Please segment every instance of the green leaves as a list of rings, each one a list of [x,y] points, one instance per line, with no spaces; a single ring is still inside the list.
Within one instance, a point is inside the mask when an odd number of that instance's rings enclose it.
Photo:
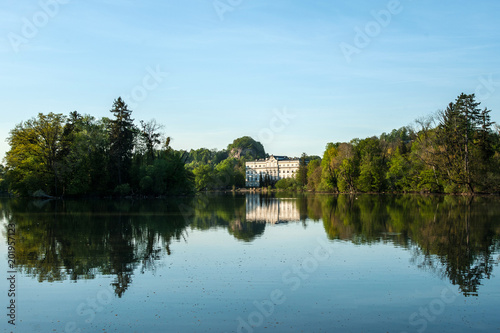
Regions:
[[[52,113],[43,114],[19,124],[11,131],[8,140],[11,148],[7,154],[5,168],[0,171],[0,190],[7,188],[12,192],[23,195],[31,195],[39,189],[53,196],[101,194],[111,195],[119,185],[129,184],[131,193],[147,195],[160,195],[191,192],[195,188],[199,190],[221,190],[245,186],[245,161],[266,156],[262,144],[247,136],[236,139],[224,150],[202,148],[188,153],[172,150],[169,137],[165,140],[156,121],[140,122],[140,128],[136,127],[126,103],[119,97],[114,101],[111,111],[113,118],[96,119],[89,115],[81,115],[74,111],[67,116]],[[468,193],[500,191],[500,132],[492,130],[491,111],[486,108],[481,109],[473,94],[462,94],[434,118],[416,121],[422,126],[417,130],[405,127],[374,137],[327,145],[321,163],[316,157],[303,154],[296,180],[279,182],[278,187],[303,190],[337,192],[364,192],[409,191]],[[262,177],[261,186],[272,185],[273,179]]]
[[[245,136],[234,140],[232,144],[228,145],[227,150],[231,155],[233,157],[237,158],[244,157],[250,160],[262,158],[265,158],[266,154],[263,145],[259,142],[248,136]]]
[[[11,148],[7,154],[5,171],[1,173],[2,186],[9,185],[9,191],[28,197],[40,189],[51,196],[108,195],[128,195],[134,193],[161,195],[175,193],[189,193],[192,189],[192,174],[186,170],[184,164],[185,160],[182,154],[174,151],[166,144],[162,150],[157,150],[160,136],[158,130],[162,127],[153,121],[146,123],[142,122],[142,138],[146,143],[147,149],[132,156],[136,145],[135,138],[137,130],[131,118],[131,112],[123,100],[119,98],[114,101],[112,112],[115,119],[104,118],[97,120],[89,115],[81,115],[75,111],[66,116],[59,114],[39,114],[38,117],[19,124],[10,132],[9,141]],[[133,156],[135,163],[134,174],[131,178]],[[148,170],[141,175],[141,169]]]
[[[434,160],[439,172],[444,179],[445,185],[449,192],[473,192],[485,189],[483,174],[489,169],[490,159],[493,154],[493,150],[491,137],[492,133],[491,128],[492,124],[488,109],[481,110],[479,107],[480,103],[475,101],[475,94],[467,95],[462,93],[455,102],[448,105],[447,109],[439,113],[439,123],[436,129],[436,140],[434,144],[438,149],[440,155],[434,154]]]
[[[63,150],[64,144],[63,131],[63,127],[66,117],[61,114],[50,113],[46,115],[40,113],[37,118],[33,118],[23,123],[18,124],[10,133],[8,140],[11,147],[6,156],[7,165],[7,169],[11,179],[11,190],[16,193],[24,195],[29,195],[40,189],[52,195],[56,196],[61,194],[61,189],[59,185],[61,178],[61,171],[64,158]]]
[[[422,126],[416,133],[405,126],[388,134],[384,133],[379,138],[355,139],[348,143],[327,144],[321,165],[322,169],[322,181],[316,188],[322,190],[348,192],[419,191],[432,192],[448,192],[457,193],[482,191],[487,192],[498,191],[498,181],[500,174],[498,163],[500,154],[499,133],[494,133],[491,128],[492,123],[488,108],[480,109],[474,95],[462,94],[434,119],[416,121]]]
[[[115,174],[114,181],[116,185],[120,185],[128,181],[128,175],[131,165],[132,152],[134,147],[134,140],[136,132],[136,129],[131,118],[132,111],[128,109],[127,105],[120,97],[114,101],[112,109],[110,111],[116,117],[111,122],[109,131],[110,139],[110,170],[115,170]]]

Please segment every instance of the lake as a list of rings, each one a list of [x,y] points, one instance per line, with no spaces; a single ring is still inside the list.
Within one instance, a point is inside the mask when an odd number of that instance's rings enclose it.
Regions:
[[[0,326],[7,332],[476,332],[500,331],[500,199],[496,197],[463,197],[407,195],[308,195],[212,194],[188,198],[148,200],[83,200],[49,201],[18,199],[0,199],[0,220],[2,224],[0,299],[4,313]]]

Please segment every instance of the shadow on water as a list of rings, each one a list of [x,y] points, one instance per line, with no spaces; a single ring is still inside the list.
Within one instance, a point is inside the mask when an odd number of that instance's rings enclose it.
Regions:
[[[245,195],[211,195],[180,199],[158,200],[34,201],[20,199],[0,199],[0,218],[16,225],[16,264],[18,270],[43,282],[49,281],[92,279],[99,275],[114,275],[113,288],[120,298],[132,282],[135,272],[154,271],[162,258],[172,255],[173,242],[188,241],[188,230],[224,229],[236,239],[248,243],[263,235],[267,224],[300,223],[304,224],[322,222],[327,236],[331,240],[343,240],[358,244],[387,243],[411,251],[413,264],[459,286],[464,295],[477,295],[482,280],[490,278],[494,266],[499,264],[492,255],[500,251],[500,207],[498,198],[473,198],[434,196],[385,196],[363,195],[359,196],[299,195],[293,196],[249,194]]]

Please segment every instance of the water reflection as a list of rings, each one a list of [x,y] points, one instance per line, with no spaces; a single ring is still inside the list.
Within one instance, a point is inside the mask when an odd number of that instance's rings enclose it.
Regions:
[[[477,295],[482,280],[490,278],[499,260],[495,257],[500,250],[500,206],[497,198],[470,198],[435,196],[303,196],[283,198],[250,194],[246,196],[201,196],[189,199],[138,201],[28,201],[20,199],[1,199],[0,213],[7,222],[17,224],[17,269],[42,281],[93,279],[98,275],[114,275],[113,287],[117,296],[121,297],[133,281],[134,272],[154,271],[163,257],[175,254],[174,241],[188,241],[188,229],[204,230],[222,228],[239,241],[251,242],[265,232],[266,223],[275,224],[294,221],[305,223],[322,222],[327,236],[331,240],[339,239],[361,245],[383,242],[411,251],[413,264],[459,286],[464,295]]]
[[[214,228],[226,228],[230,234],[239,240],[246,242],[250,242],[264,233],[265,225],[253,223],[246,220],[245,204],[246,200],[244,196],[224,196],[217,195],[213,196],[199,196],[189,201],[185,201],[179,204],[180,211],[183,221],[193,229],[202,230],[206,230]]]
[[[412,263],[423,269],[448,279],[454,284],[459,286],[464,295],[477,295],[481,280],[490,278],[494,265],[498,265],[492,256],[500,250],[500,212],[497,198],[474,198],[431,196],[359,196],[326,197],[322,212],[323,223],[329,238],[349,240],[358,244],[378,242],[389,242],[407,249],[412,252]]]
[[[300,221],[300,214],[297,205],[297,200],[292,198],[287,198],[281,199],[273,197],[256,194],[248,194],[246,197],[246,221],[251,222],[266,223],[275,224],[296,221]]]
[[[124,201],[93,201],[89,202],[29,201],[16,199],[1,202],[2,210],[7,222],[16,224],[17,243],[16,248],[16,262],[18,270],[30,276],[36,277],[40,282],[49,281],[92,279],[99,275],[113,275],[115,279],[112,284],[117,296],[121,297],[132,281],[133,273],[138,267],[142,271],[154,269],[157,261],[161,256],[170,254],[170,244],[173,240],[181,238],[186,226],[182,218],[168,218],[168,223],[164,223],[171,209],[178,206],[167,203],[163,203],[150,209]]]

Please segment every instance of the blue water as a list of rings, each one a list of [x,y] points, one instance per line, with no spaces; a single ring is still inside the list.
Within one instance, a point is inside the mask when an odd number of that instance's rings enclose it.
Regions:
[[[427,257],[417,253],[428,250],[423,244],[430,239],[421,240],[427,227],[421,227],[422,233],[403,236],[392,230],[368,234],[349,233],[350,237],[333,238],[327,232],[329,219],[299,212],[304,199],[271,199],[258,206],[270,214],[269,221],[282,220],[279,224],[246,221],[245,216],[255,216],[249,211],[248,197],[210,198],[210,203],[184,217],[185,226],[179,230],[164,232],[155,231],[159,222],[149,220],[153,214],[167,224],[174,213],[143,207],[120,212],[120,231],[110,224],[117,219],[116,212],[91,211],[72,214],[52,203],[19,212],[5,201],[3,224],[16,220],[17,255],[26,257],[16,269],[16,315],[15,326],[8,323],[9,318],[5,315],[0,326],[11,332],[448,332],[490,332],[500,330],[500,279],[498,275],[498,234],[493,234],[489,244],[492,275],[481,279],[473,292],[465,292],[459,281],[453,281],[444,273],[452,267],[442,260],[431,267],[420,264]],[[97,223],[90,230],[104,240],[86,256],[77,256],[83,249],[95,246],[89,239],[86,228],[80,228],[82,216]],[[50,224],[54,218],[58,227],[69,228],[54,238],[54,248],[48,251],[45,241],[33,239],[38,235],[50,239],[55,232]],[[0,245],[1,252],[0,271],[6,277],[8,248],[4,231]],[[261,223],[255,232],[247,237],[235,237],[235,230]],[[0,287],[5,312],[11,298],[7,297],[8,283],[3,277]],[[287,202],[285,214],[276,220],[277,202]],[[121,231],[127,243],[111,241]],[[84,266],[86,274],[72,275],[79,265]],[[428,252],[429,259],[441,259],[440,253]],[[52,262],[48,255],[51,251],[61,258]],[[209,216],[202,227],[195,219]],[[119,293],[112,284],[126,285]],[[235,206],[216,203],[225,201],[236,202]],[[54,270],[62,275],[54,279]],[[73,231],[74,237],[64,238]],[[44,248],[45,258],[39,251]]]

